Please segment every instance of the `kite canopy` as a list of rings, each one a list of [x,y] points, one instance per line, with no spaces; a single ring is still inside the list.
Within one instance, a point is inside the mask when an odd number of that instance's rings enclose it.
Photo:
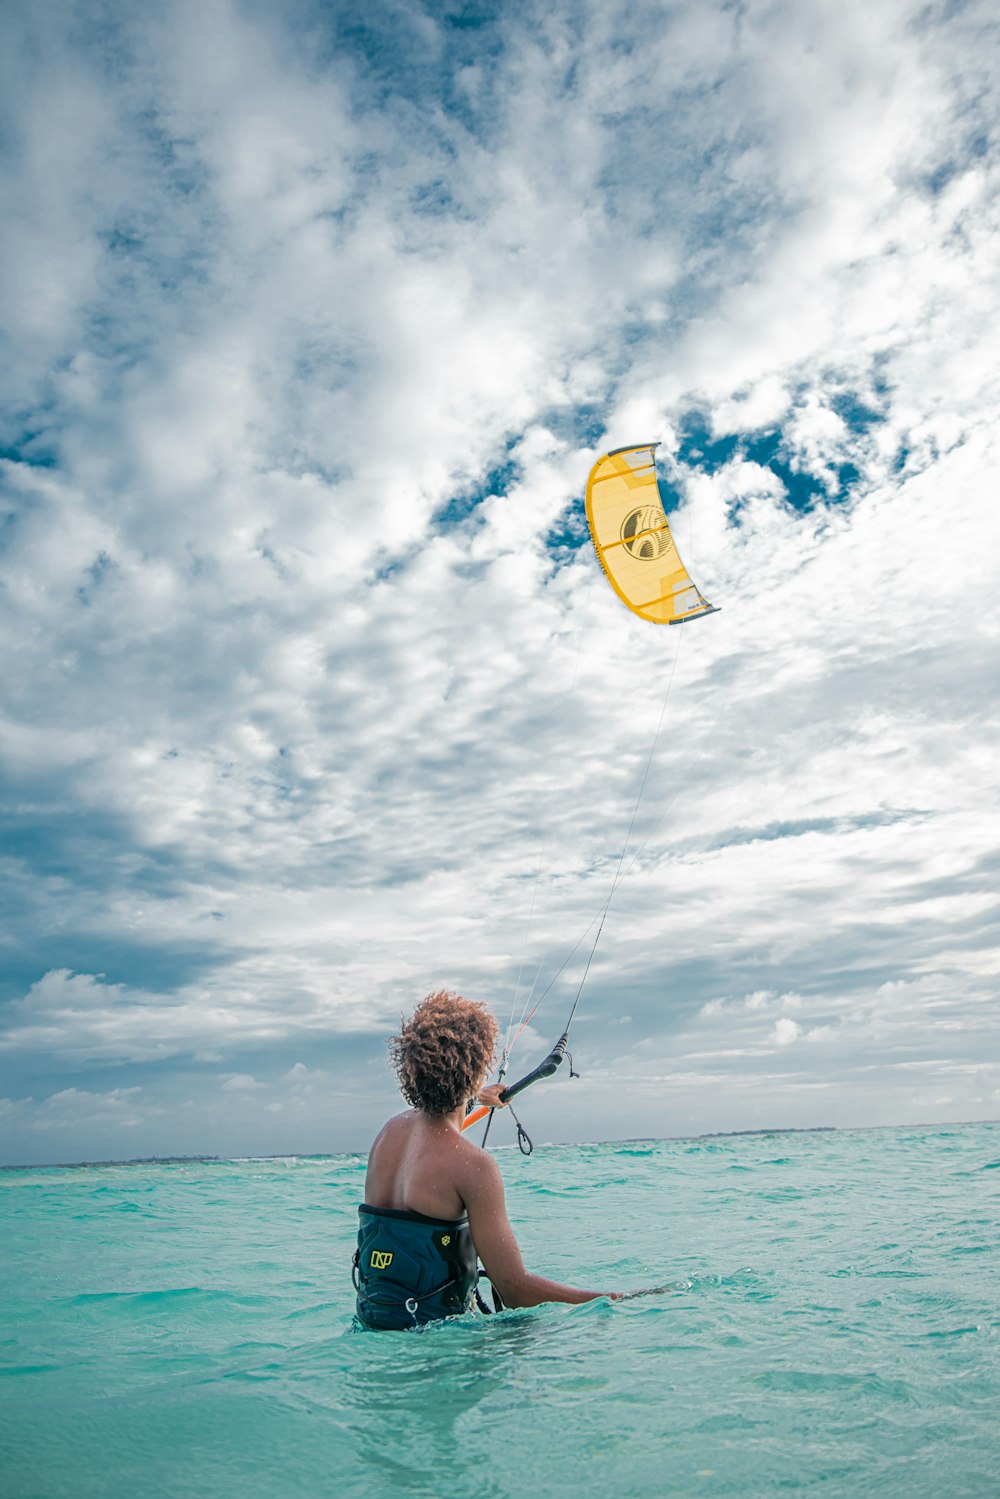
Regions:
[[[636,615],[656,623],[676,624],[717,610],[709,604],[689,577],[673,541],[657,485],[654,454],[657,443],[619,449],[601,457],[590,472],[586,494],[586,510],[591,536],[601,565],[618,596]]]

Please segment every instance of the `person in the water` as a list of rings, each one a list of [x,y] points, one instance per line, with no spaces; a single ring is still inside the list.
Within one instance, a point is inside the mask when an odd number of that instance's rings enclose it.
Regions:
[[[501,1174],[494,1159],[461,1132],[469,1100],[500,1108],[499,1086],[485,1086],[497,1047],[498,1024],[485,1006],[443,990],[424,999],[390,1044],[393,1065],[410,1110],[391,1119],[378,1134],[370,1152],[354,1267],[358,1319],[370,1329],[402,1329],[470,1310],[474,1297],[485,1310],[476,1288],[479,1260],[501,1305],[524,1308],[546,1302],[582,1303],[610,1293],[575,1288],[527,1271],[507,1215]]]

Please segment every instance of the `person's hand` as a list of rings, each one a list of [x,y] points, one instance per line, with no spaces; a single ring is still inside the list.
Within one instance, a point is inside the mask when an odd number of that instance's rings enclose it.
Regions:
[[[479,1093],[477,1102],[490,1108],[501,1108],[505,1106],[500,1096],[503,1087],[499,1084],[485,1086]]]

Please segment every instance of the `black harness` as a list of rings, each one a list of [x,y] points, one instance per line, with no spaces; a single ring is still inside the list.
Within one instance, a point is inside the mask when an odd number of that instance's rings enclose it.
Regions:
[[[352,1279],[357,1293],[357,1316],[365,1326],[382,1330],[408,1328],[469,1311],[474,1298],[481,1312],[489,1311],[478,1292],[479,1268],[467,1216],[453,1221],[435,1219],[412,1211],[375,1208],[363,1203],[359,1208],[358,1244],[353,1259]],[[502,1309],[502,1303],[494,1287],[493,1296],[496,1310]]]

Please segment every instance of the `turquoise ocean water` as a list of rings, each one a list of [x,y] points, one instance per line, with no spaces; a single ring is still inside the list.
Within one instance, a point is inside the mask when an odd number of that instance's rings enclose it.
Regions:
[[[8,1499],[62,1495],[229,1496],[533,1495],[684,1496],[820,1495],[997,1496],[1000,1489],[1000,1124],[538,1148],[531,1159],[500,1151],[512,1218],[530,1267],[590,1287],[670,1283],[660,1297],[469,1317],[407,1334],[353,1331],[350,1267],[365,1160],[348,1156],[0,1171],[2,1358],[0,1389],[0,1492]]]

